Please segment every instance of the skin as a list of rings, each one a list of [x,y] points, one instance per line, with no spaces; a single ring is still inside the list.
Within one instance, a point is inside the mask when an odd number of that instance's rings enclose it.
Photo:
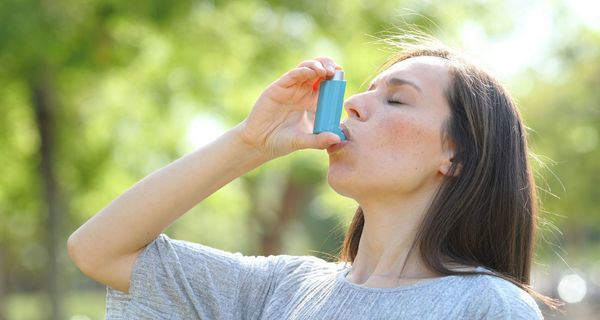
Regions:
[[[393,287],[439,276],[426,268],[416,252],[406,259],[415,236],[415,232],[435,192],[440,185],[450,166],[453,153],[451,146],[442,144],[442,128],[451,113],[444,92],[450,82],[445,60],[435,57],[416,57],[399,62],[377,76],[367,91],[353,96],[346,101],[345,106],[348,117],[344,122],[350,133],[351,138],[344,148],[329,153],[330,159],[328,182],[335,191],[345,196],[355,199],[362,208],[365,216],[365,224],[359,245],[358,252],[349,276],[350,281],[370,287]],[[401,274],[402,266],[406,261],[406,269]]]
[[[133,264],[142,250],[174,221],[194,206],[234,179],[273,159],[301,149],[324,149],[340,141],[339,137],[332,133],[311,134],[318,93],[312,89],[314,82],[321,78],[333,75],[336,65],[330,58],[317,58],[305,61],[268,86],[258,99],[248,117],[242,122],[211,143],[171,163],[141,180],[97,213],[71,235],[67,243],[69,255],[78,268],[89,277],[103,284],[128,293]]]
[[[181,215],[234,179],[274,159],[302,149],[325,149],[341,141],[334,133],[312,134],[318,92],[312,89],[317,80],[333,75],[337,66],[331,58],[319,57],[301,63],[268,86],[258,99],[246,119],[209,144],[182,157],[144,178],[98,212],[70,236],[67,244],[70,257],[83,273],[101,283],[124,292],[128,292],[133,264],[143,249]],[[420,96],[404,85],[400,95],[415,106],[385,106],[384,83],[376,80],[374,89],[349,99],[345,106],[349,116],[347,122],[353,138],[346,146],[330,155],[329,183],[340,194],[354,198],[365,210],[367,221],[351,277],[352,281],[372,286],[386,286],[381,279],[397,280],[403,277],[428,277],[417,258],[407,260],[407,273],[399,276],[398,265],[405,260],[405,249],[412,236],[412,232],[443,173],[449,154],[444,152],[440,144],[439,130],[441,122],[448,115],[440,96],[447,77],[440,61],[427,63],[424,59],[421,63],[400,63],[380,75],[379,80],[391,72],[401,72],[421,87],[423,92]]]

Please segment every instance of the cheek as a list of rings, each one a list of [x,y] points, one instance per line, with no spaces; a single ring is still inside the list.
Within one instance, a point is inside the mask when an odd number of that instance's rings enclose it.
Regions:
[[[402,157],[411,155],[416,156],[422,153],[424,144],[430,143],[432,133],[417,119],[407,117],[400,119],[391,119],[393,118],[384,119],[378,127],[376,138],[379,137],[374,145],[375,148],[391,158]]]
[[[438,157],[441,146],[439,131],[434,125],[427,123],[422,120],[411,117],[395,118],[388,117],[380,122],[374,134],[370,149],[372,152],[365,153],[370,160],[364,163],[370,163],[372,167],[371,170],[378,171],[378,174],[389,175],[399,175],[404,177],[406,175],[413,175],[418,172],[425,174],[430,171],[435,170],[435,161]],[[374,167],[373,163],[379,164]]]
[[[412,189],[420,184],[436,170],[436,160],[440,145],[439,132],[434,125],[410,116],[406,116],[393,118],[388,116],[373,122],[368,133],[362,132],[360,144],[350,145],[347,154],[338,157],[330,158],[329,175],[329,183],[340,194],[350,187],[373,192],[396,191]]]

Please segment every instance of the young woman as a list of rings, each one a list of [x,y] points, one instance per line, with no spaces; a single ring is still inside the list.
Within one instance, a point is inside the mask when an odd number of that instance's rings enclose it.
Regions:
[[[388,62],[366,91],[348,98],[344,106],[349,117],[341,124],[349,140],[343,143],[334,133],[311,134],[318,92],[312,88],[316,80],[333,75],[336,63],[327,56],[305,61],[279,78],[264,91],[245,120],[208,145],[177,160],[139,182],[76,230],[67,242],[71,258],[86,275],[108,286],[107,319],[542,319],[542,315],[531,295],[545,299],[528,287],[537,215],[537,200],[528,155],[526,134],[514,102],[495,78],[442,47],[423,45],[408,48]],[[230,181],[275,158],[306,148],[327,149],[329,156],[328,184],[339,194],[355,199],[359,205],[344,243],[339,264],[308,256],[285,256],[253,257],[230,253],[193,243],[171,239],[160,233],[185,212]]]

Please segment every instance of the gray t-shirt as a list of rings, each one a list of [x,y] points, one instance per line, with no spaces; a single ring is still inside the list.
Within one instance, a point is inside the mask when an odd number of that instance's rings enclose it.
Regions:
[[[361,319],[544,319],[532,296],[511,283],[490,275],[456,276],[447,276],[396,288],[371,288],[351,283],[345,277],[349,270],[347,265],[329,262],[310,256],[244,256],[238,253],[231,253],[194,243],[170,239],[165,235],[160,235],[138,257],[132,271],[129,294],[108,288],[107,301],[107,319]]]

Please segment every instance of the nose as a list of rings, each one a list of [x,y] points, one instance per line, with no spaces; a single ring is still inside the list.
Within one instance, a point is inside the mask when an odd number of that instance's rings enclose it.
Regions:
[[[365,98],[365,93],[360,93],[362,94],[357,94],[352,96],[346,100],[344,104],[344,108],[349,118],[353,118],[353,119],[361,121],[365,121],[368,116],[368,112],[366,107]]]

